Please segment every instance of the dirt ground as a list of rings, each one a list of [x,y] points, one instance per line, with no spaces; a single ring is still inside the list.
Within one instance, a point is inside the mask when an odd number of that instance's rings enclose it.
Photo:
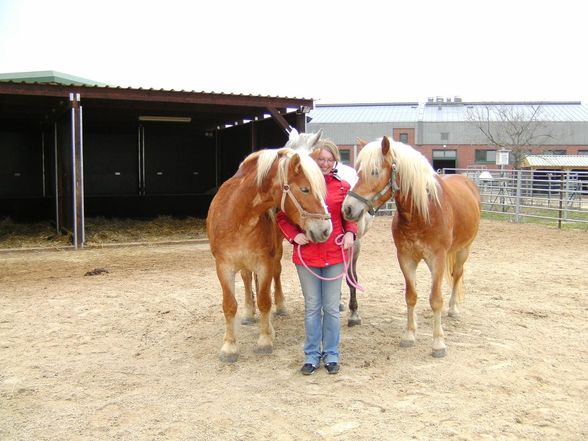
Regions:
[[[466,297],[460,321],[443,317],[448,353],[444,359],[431,358],[432,316],[428,303],[429,276],[424,263],[419,268],[418,336],[415,348],[398,347],[406,317],[402,283],[390,231],[390,217],[377,218],[364,240],[364,250],[359,263],[360,280],[367,292],[358,294],[363,325],[347,328],[347,312],[342,313],[341,373],[332,376],[322,369],[308,378],[298,373],[303,360],[303,300],[290,258],[291,246],[285,242],[283,282],[291,315],[273,318],[276,335],[273,355],[255,354],[258,326],[239,326],[240,359],[233,365],[222,364],[218,357],[224,331],[220,289],[207,243],[195,243],[91,249],[79,251],[8,252],[0,253],[0,440],[8,440],[386,440],[511,440],[579,440],[588,438],[588,257],[586,232],[484,220],[466,269]],[[236,283],[242,300],[242,283]]]

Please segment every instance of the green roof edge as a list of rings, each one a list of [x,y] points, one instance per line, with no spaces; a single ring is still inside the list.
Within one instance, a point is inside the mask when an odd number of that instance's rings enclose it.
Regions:
[[[30,83],[55,83],[65,85],[79,85],[102,86],[107,86],[107,84],[88,79],[75,76],[56,71],[47,71],[16,72],[10,73],[0,73],[0,81],[10,81]]]

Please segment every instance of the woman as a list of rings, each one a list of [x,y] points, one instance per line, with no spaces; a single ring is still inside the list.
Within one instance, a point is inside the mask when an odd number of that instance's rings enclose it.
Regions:
[[[335,167],[340,159],[338,147],[329,140],[320,140],[312,155],[318,154],[316,161],[324,176],[327,189],[326,204],[331,215],[333,230],[328,240],[322,243],[314,243],[280,211],[277,217],[278,224],[287,240],[294,245],[293,258],[299,277],[304,298],[305,310],[305,339],[304,348],[305,360],[300,372],[305,375],[311,375],[316,371],[322,359],[329,374],[336,374],[339,370],[339,345],[340,339],[339,308],[342,278],[338,277],[344,272],[343,254],[341,249],[346,250],[352,247],[357,233],[357,224],[343,219],[341,212],[341,207],[347,193],[350,189],[350,184],[337,176]],[[334,280],[321,280],[317,275],[326,279],[338,278]],[[299,250],[303,259],[299,258]]]

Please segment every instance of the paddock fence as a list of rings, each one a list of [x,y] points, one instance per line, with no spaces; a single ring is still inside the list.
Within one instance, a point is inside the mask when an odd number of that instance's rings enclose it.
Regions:
[[[556,223],[559,229],[566,225],[574,225],[578,227],[588,227],[588,171],[554,170],[550,171],[540,170],[499,170],[446,168],[439,171],[440,174],[463,174],[475,181],[480,190],[482,212],[499,219],[509,220],[518,223],[529,222]],[[389,202],[379,210],[378,215],[390,215],[394,213],[395,207],[393,202]]]

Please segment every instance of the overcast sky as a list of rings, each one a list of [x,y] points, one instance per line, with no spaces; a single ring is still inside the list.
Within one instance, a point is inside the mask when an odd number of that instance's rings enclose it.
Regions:
[[[580,100],[588,104],[588,29],[584,1],[502,0],[483,1],[419,0],[258,1],[100,0],[0,0],[0,73],[53,70],[118,86],[251,94],[314,99],[316,103],[400,102],[423,101],[432,96],[459,97],[467,101]]]

